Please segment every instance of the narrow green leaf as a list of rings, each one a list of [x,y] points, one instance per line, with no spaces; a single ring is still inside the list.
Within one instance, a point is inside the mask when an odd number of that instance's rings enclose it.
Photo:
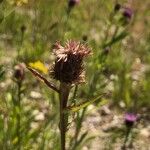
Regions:
[[[88,134],[88,131],[86,131],[86,132],[82,134],[80,138],[77,142],[76,144],[77,146],[81,144]]]
[[[65,113],[68,112],[75,112],[83,108],[84,108],[98,100],[101,99],[102,95],[100,96],[99,96],[96,98],[82,103],[75,106],[71,106],[67,107],[64,111]],[[103,99],[102,104],[106,104],[106,102],[108,101],[104,100]]]
[[[86,145],[90,143],[90,142],[96,138],[96,136],[89,136],[91,137],[87,137],[82,141],[83,142],[79,144],[81,145],[77,146],[78,149],[82,149],[84,145]]]
[[[1,24],[4,19],[4,15],[2,10],[0,10],[0,22]]]

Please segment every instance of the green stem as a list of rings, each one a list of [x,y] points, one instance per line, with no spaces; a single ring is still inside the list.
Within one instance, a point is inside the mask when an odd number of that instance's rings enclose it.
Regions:
[[[20,122],[21,116],[21,82],[18,82],[18,89],[17,98],[18,96],[17,103],[17,109],[18,107],[17,114],[17,127],[16,125],[17,129],[16,127],[16,132],[18,140],[18,148],[16,149],[20,150],[21,148],[21,138],[20,129],[21,125],[20,124],[21,120]]]
[[[24,32],[21,32],[20,39],[19,43],[17,44],[19,45],[17,51],[17,60],[21,59],[20,58],[20,54],[21,48],[23,44],[24,36]]]
[[[113,13],[115,12],[111,12],[109,16],[109,19],[110,23],[107,27],[107,31],[106,29],[104,40],[103,38],[104,44],[107,42],[109,36],[109,32],[111,28],[113,19],[115,14]],[[103,44],[102,43],[102,45],[103,45]]]
[[[68,99],[70,90],[70,84],[62,83],[60,83],[60,92],[59,96],[60,102],[60,126],[61,142],[61,150],[66,150],[66,135],[68,120],[68,115],[66,114],[64,114],[64,110],[67,106]]]
[[[82,127],[82,125],[84,117],[87,107],[83,109],[81,116],[80,116],[78,112],[77,114],[77,121],[78,119],[75,132],[74,140],[74,143],[73,150],[75,150],[75,149],[77,145],[79,135],[81,127]]]
[[[131,127],[127,127],[127,129],[124,142],[122,148],[122,150],[126,150],[126,143],[128,142],[129,136],[131,132],[132,127],[131,129]]]
[[[119,30],[119,28],[120,27],[116,26],[113,34],[112,37],[111,41],[113,41],[115,38]]]

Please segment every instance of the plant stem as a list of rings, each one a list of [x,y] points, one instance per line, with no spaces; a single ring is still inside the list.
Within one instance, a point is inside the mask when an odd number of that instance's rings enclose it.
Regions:
[[[64,113],[64,110],[67,106],[68,98],[70,90],[70,86],[71,88],[70,84],[62,83],[61,81],[60,86],[60,91],[59,95],[60,103],[60,126],[61,142],[61,150],[66,150],[66,133],[68,121],[68,115]]]
[[[124,142],[122,148],[122,150],[126,150],[126,143],[128,142],[129,136],[131,132],[131,127],[127,127],[127,129]]]
[[[20,115],[21,111],[21,82],[18,82],[18,89],[17,98],[18,96],[17,103],[18,110],[17,113],[17,125],[16,132],[18,140],[18,150],[22,149],[21,148],[21,141],[20,128],[21,127],[20,123],[21,113]]]
[[[81,117],[78,112],[77,114],[77,121],[78,119],[75,132],[74,141],[73,150],[75,150],[75,148],[76,148],[79,136],[80,130],[82,126],[83,121],[85,114],[85,113],[87,109],[87,107],[83,109],[82,112]]]

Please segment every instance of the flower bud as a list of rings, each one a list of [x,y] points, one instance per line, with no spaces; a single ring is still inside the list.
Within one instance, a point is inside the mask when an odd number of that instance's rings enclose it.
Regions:
[[[121,6],[119,3],[117,3],[114,8],[115,13],[116,12],[120,10]]]
[[[75,6],[77,4],[78,4],[80,0],[69,0],[68,5],[69,8],[71,8]]]
[[[83,35],[82,38],[82,39],[85,43],[88,39],[88,36],[87,35]]]
[[[108,55],[108,54],[110,51],[110,47],[106,47],[103,49],[103,53],[104,55]]]
[[[24,79],[25,73],[25,65],[23,63],[16,65],[14,68],[14,78],[18,81],[22,81]]]
[[[26,26],[24,25],[23,24],[20,28],[21,32],[24,33],[26,29]]]
[[[131,19],[133,14],[133,12],[131,8],[126,8],[128,7],[124,8],[123,12],[123,16],[128,19]]]

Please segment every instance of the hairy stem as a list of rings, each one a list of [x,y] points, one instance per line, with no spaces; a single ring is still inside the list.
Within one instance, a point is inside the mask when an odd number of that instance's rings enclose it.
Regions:
[[[67,106],[68,98],[70,90],[70,86],[71,88],[70,84],[62,83],[60,85],[60,91],[59,95],[60,101],[60,126],[61,142],[61,150],[66,150],[66,133],[68,121],[68,115],[64,113],[64,110]]]

